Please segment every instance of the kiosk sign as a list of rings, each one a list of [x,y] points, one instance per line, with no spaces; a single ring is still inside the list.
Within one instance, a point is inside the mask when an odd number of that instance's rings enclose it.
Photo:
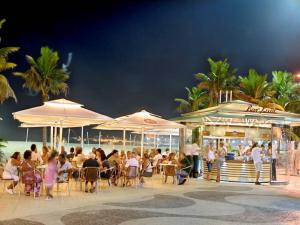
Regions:
[[[276,109],[273,109],[261,107],[254,107],[251,105],[249,105],[245,112],[261,113],[276,113]]]

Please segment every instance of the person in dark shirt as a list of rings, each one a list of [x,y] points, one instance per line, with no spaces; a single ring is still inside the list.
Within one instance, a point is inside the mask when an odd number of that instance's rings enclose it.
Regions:
[[[70,152],[67,156],[67,158],[69,161],[73,161],[72,160],[74,157],[75,156],[74,151],[74,147],[72,147],[70,148]]]
[[[88,169],[91,168],[100,168],[100,166],[98,162],[95,158],[95,154],[91,153],[90,153],[88,159],[84,161],[83,166],[83,167],[85,170],[85,180],[86,178],[85,185],[85,192],[88,192],[88,182],[92,183],[91,184],[90,192],[94,192],[96,188],[94,184],[97,180],[98,178],[98,170],[94,169]]]
[[[189,177],[189,172],[190,174],[192,164],[185,154],[182,152],[180,157],[179,164],[179,170],[177,170],[177,175],[178,185],[183,185],[186,181],[188,175]]]

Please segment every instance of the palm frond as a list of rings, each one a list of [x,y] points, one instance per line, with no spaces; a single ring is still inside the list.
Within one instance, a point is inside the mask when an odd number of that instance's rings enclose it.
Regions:
[[[17,99],[14,92],[5,76],[0,74],[0,103],[2,103],[7,99],[11,97],[17,102]]]

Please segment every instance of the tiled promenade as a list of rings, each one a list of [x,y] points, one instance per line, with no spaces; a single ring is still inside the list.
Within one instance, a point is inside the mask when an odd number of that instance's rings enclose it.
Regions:
[[[294,186],[274,186],[266,185],[256,186],[252,184],[224,183],[219,184],[195,179],[183,186],[168,184],[162,184],[160,178],[156,177],[152,185],[150,180],[144,188],[129,188],[113,187],[111,193],[106,190],[97,193],[85,193],[73,190],[70,197],[61,195],[50,201],[46,201],[44,197],[37,198],[21,196],[11,196],[5,193],[0,192],[0,225],[23,224],[32,224],[75,225],[79,224],[86,225],[98,224],[103,225],[107,224],[112,225],[179,225],[184,224],[188,225],[213,224],[231,225],[236,224],[289,224],[300,225],[300,190],[294,188],[298,183],[294,181]]]

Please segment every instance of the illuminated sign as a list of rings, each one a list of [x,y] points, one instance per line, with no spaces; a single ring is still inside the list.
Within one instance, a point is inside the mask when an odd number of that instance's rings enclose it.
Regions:
[[[260,107],[254,107],[251,105],[249,105],[245,112],[261,113],[276,113],[276,111],[277,110],[268,108]]]
[[[154,120],[150,119],[144,119],[144,122],[147,124],[156,124],[158,123]]]

